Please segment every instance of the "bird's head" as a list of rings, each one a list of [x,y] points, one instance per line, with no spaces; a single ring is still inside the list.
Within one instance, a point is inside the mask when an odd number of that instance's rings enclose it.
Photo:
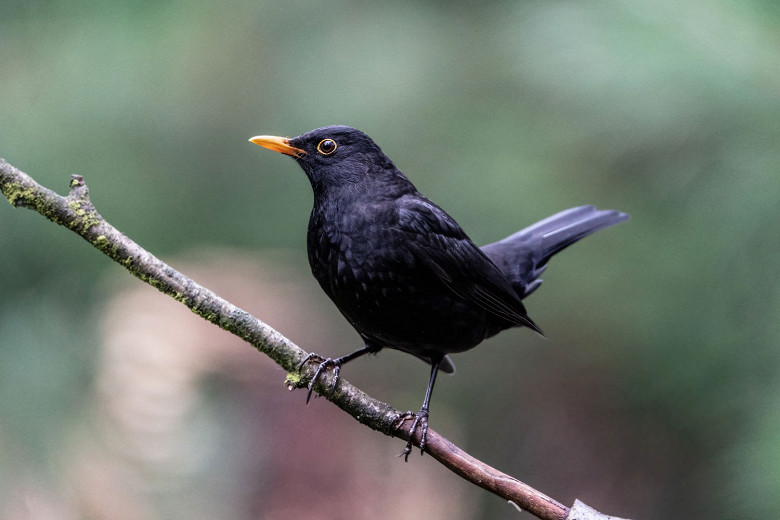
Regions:
[[[250,139],[254,144],[294,157],[310,179],[315,192],[338,186],[361,184],[366,185],[378,182],[402,179],[408,182],[401,172],[396,169],[392,162],[372,139],[362,132],[354,128],[346,126],[328,126],[307,132],[297,137],[291,138],[272,136],[257,136]]]

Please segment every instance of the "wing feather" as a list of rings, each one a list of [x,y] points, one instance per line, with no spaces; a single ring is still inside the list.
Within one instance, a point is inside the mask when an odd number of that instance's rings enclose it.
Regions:
[[[541,330],[528,316],[520,298],[501,271],[468,237],[452,218],[438,206],[419,195],[402,198],[398,215],[397,230],[407,235],[407,239],[399,242],[407,244],[412,254],[432,271],[439,280],[458,296],[511,323],[531,328],[541,334]]]

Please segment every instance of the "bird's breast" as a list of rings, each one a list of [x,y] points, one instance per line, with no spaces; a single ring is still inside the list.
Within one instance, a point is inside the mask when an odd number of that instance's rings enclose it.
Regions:
[[[456,295],[415,258],[408,246],[385,223],[364,221],[361,226],[338,227],[339,219],[322,219],[313,214],[308,233],[308,251],[312,272],[326,293],[348,320],[364,337],[371,338],[383,345],[409,351],[424,349],[445,352],[458,352],[472,347],[485,338],[485,313]]]

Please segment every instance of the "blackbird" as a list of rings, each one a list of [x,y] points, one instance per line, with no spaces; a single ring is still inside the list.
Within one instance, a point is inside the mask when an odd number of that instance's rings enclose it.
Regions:
[[[432,365],[424,401],[410,428],[408,442],[402,454],[407,460],[416,430],[420,428],[420,452],[425,450],[430,400],[438,370],[451,373],[456,370],[448,355],[468,350],[508,327],[527,327],[541,334],[540,328],[528,316],[522,300],[538,288],[549,257],[591,233],[629,219],[626,213],[583,206],[560,212],[502,240],[479,249],[450,215],[423,195],[366,134],[347,126],[326,126],[295,137],[257,136],[249,140],[257,145],[294,157],[309,179],[315,195],[306,238],[312,275],[361,337],[365,346],[355,352],[333,359],[311,354],[300,365],[313,358],[321,363],[308,386],[307,403],[318,376],[329,366],[334,368],[333,386],[337,383],[340,367],[349,361],[387,347],[412,354]]]

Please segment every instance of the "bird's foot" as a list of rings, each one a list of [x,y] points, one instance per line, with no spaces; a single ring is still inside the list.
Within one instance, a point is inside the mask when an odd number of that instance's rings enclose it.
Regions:
[[[314,353],[309,353],[297,367],[298,371],[310,360],[315,360],[321,362],[310,380],[307,389],[307,394],[306,403],[308,404],[312,396],[314,385],[320,375],[328,366],[332,366],[334,368],[333,379],[331,386],[331,391],[335,390],[339,377],[340,367],[343,362],[339,359],[326,358]]]
[[[398,420],[398,427],[400,428],[407,418],[415,417],[409,430],[409,438],[403,452],[398,455],[399,457],[403,456],[405,462],[408,462],[408,457],[413,448],[413,440],[418,427],[420,428],[420,438],[419,447],[422,455],[426,447],[427,443],[428,419],[429,413],[427,409],[422,409],[417,413],[409,411],[399,415]]]

